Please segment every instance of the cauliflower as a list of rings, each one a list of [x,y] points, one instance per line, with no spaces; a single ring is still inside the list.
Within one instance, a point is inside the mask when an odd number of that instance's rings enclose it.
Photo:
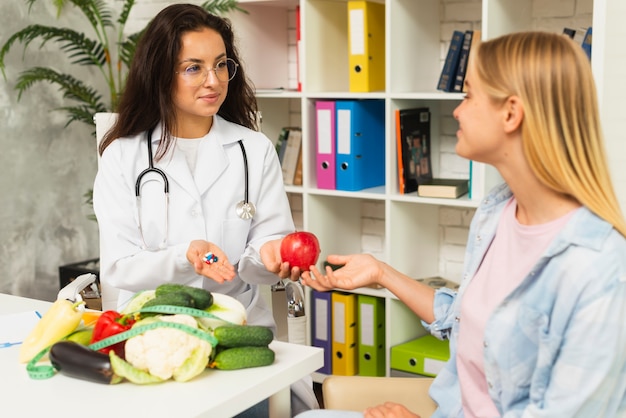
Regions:
[[[136,368],[147,372],[156,377],[166,380],[173,377],[177,381],[187,381],[199,374],[206,368],[212,349],[211,344],[182,330],[165,327],[147,331],[141,335],[133,337],[127,340],[125,346],[125,360]],[[178,315],[159,316],[150,318],[137,322],[134,326],[142,325],[156,321],[165,321],[183,324],[195,328],[199,328],[196,319],[190,315],[176,314]]]

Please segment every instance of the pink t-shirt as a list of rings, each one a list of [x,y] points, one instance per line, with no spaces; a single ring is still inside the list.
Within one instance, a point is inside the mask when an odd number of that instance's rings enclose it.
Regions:
[[[457,358],[458,372],[465,417],[491,418],[500,416],[488,392],[487,382],[484,372],[483,349],[485,325],[492,312],[522,281],[557,234],[576,211],[572,211],[556,220],[541,225],[521,225],[515,217],[517,207],[515,198],[511,198],[505,207],[497,228],[496,234],[477,272],[465,292],[461,305]]]

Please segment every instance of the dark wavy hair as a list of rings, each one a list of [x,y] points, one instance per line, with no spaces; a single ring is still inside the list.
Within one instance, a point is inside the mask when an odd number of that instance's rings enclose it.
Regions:
[[[111,130],[106,133],[99,147],[100,155],[116,139],[134,135],[153,129],[160,121],[164,126],[156,158],[163,158],[172,144],[171,133],[176,131],[175,113],[172,96],[175,70],[181,46],[181,38],[185,33],[209,28],[219,33],[224,41],[227,57],[232,58],[239,66],[233,79],[229,81],[228,94],[217,114],[225,119],[252,129],[257,129],[255,116],[258,109],[252,83],[247,78],[234,41],[234,34],[231,23],[228,19],[211,14],[199,6],[191,4],[175,4],[167,7],[157,14],[149,24],[140,38],[128,75],[126,85],[118,106],[118,118]]]

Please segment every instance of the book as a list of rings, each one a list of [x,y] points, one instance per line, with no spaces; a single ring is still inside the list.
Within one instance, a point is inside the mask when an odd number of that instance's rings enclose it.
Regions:
[[[475,181],[474,179],[476,175],[474,173],[474,164],[472,160],[470,160],[469,163],[469,170],[468,191],[468,198],[470,199],[474,199],[474,192],[473,192]]]
[[[464,32],[454,30],[447,53],[437,86],[437,89],[446,92],[451,92],[452,90],[457,68],[464,37]]]
[[[474,30],[472,36],[468,59],[464,76],[464,81],[467,77],[468,72],[471,67],[471,64],[477,52],[481,39],[482,34],[481,30]],[[462,92],[467,92],[467,88],[465,83],[463,82]]]
[[[465,76],[469,59],[470,51],[471,46],[474,33],[471,29],[464,32],[464,38],[459,57],[458,62],[456,73],[454,80],[452,91],[457,92],[461,92],[463,91]]]
[[[289,131],[286,142],[284,155],[281,164],[284,185],[292,185],[295,175],[299,155],[301,151],[302,133],[300,128],[289,128]]]
[[[302,178],[303,174],[302,159],[302,147],[301,147],[299,152],[298,157],[296,168],[293,180],[293,185],[301,185],[303,184],[303,180]]]
[[[592,49],[592,27],[588,27],[590,28],[587,28],[583,39],[581,44],[583,49],[587,55],[589,59],[591,59]]]
[[[433,178],[433,179],[418,186],[418,195],[421,197],[448,198],[457,198],[467,193],[468,193],[468,179],[453,179]]]
[[[581,45],[583,49],[586,53],[589,59],[591,59],[592,31],[592,27],[576,29],[565,27],[564,28],[562,33]]]
[[[419,183],[432,179],[430,155],[430,111],[428,107],[419,107],[421,108],[399,109],[396,110],[396,133],[399,191],[402,194],[406,194],[416,192]]]
[[[564,35],[566,35],[572,39],[574,39],[575,36],[577,31],[574,29],[566,27],[564,27],[563,32]]]
[[[290,128],[286,127],[283,127],[279,135],[275,144],[276,151],[278,155],[279,159],[279,162],[282,164],[283,159],[286,148],[286,144]]]

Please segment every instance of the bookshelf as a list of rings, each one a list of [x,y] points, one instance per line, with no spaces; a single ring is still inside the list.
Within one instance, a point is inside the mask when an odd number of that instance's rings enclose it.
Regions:
[[[444,170],[438,157],[443,144],[437,139],[445,135],[443,120],[449,120],[453,109],[463,98],[463,94],[438,92],[436,88],[442,65],[442,38],[450,34],[455,24],[444,21],[448,2],[428,0],[373,0],[385,4],[385,41],[386,47],[385,90],[368,93],[349,93],[348,52],[348,13],[346,0],[240,0],[241,6],[251,11],[248,16],[233,15],[233,22],[241,40],[241,51],[252,79],[259,89],[258,98],[263,117],[262,130],[271,138],[277,138],[282,126],[301,126],[303,134],[303,186],[287,186],[290,196],[301,198],[302,222],[297,227],[317,234],[321,244],[321,261],[330,253],[361,253],[363,229],[367,229],[364,207],[371,204],[384,206],[384,235],[381,253],[375,255],[411,277],[427,277],[440,275],[440,249],[444,241],[439,226],[440,208],[475,208],[484,194],[501,179],[494,170],[481,164],[473,164],[472,200],[467,196],[452,200],[418,197],[416,193],[405,195],[398,192],[394,111],[398,109],[425,106],[431,109],[431,149],[433,172],[436,177]],[[355,192],[317,189],[316,184],[315,101],[323,99],[377,99],[385,101],[385,186]],[[592,21],[576,22],[594,26],[592,65],[598,87],[604,129],[607,136],[607,150],[616,184],[626,184],[626,157],[618,144],[621,130],[618,101],[626,94],[626,86],[616,70],[626,63],[626,56],[620,52],[620,41],[626,34],[626,28],[617,16],[626,16],[626,4],[618,0],[588,0],[592,5]],[[484,40],[509,32],[533,29],[546,29],[533,13],[533,2],[514,0],[483,0],[468,3],[480,10],[479,22],[472,28],[481,29]],[[383,289],[361,289],[354,292],[385,297],[386,323],[387,373],[389,373],[389,348],[425,333],[417,318],[389,292]],[[295,39],[295,7],[300,6],[303,45],[300,54],[302,91],[270,89],[293,84],[293,47],[289,39]],[[560,32],[569,22],[556,20],[551,30]],[[626,189],[617,187],[621,204],[626,208]],[[323,380],[324,375],[315,375],[317,381]],[[466,22],[457,26],[468,30]],[[312,302],[307,294],[307,307]],[[548,0],[556,5],[563,2]],[[306,342],[311,342],[310,332]]]

